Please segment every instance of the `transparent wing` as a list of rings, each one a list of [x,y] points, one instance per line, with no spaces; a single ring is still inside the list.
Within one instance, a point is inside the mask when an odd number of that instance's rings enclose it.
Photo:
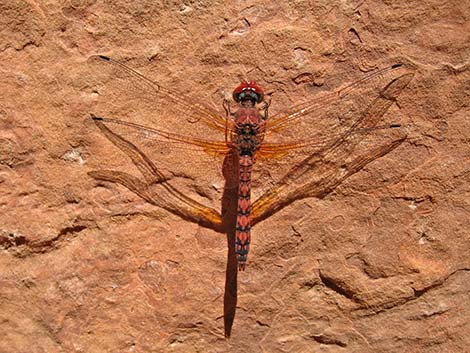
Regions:
[[[225,131],[231,132],[231,120],[227,121],[214,110],[199,102],[185,96],[171,89],[165,88],[125,65],[103,56],[92,56],[87,62],[90,69],[89,83],[97,98],[92,111],[96,122],[98,121],[115,134],[129,142],[152,162],[163,176],[166,183],[185,195],[193,195],[194,200],[212,207],[220,208],[220,201],[225,185],[225,180],[222,169],[224,157],[228,150],[225,141]],[[201,94],[201,100],[205,99]]]
[[[405,129],[393,124],[394,120],[388,124],[383,120],[384,115],[413,77],[413,73],[402,66],[395,66],[379,71],[381,75],[370,75],[337,91],[316,98],[309,104],[301,106],[299,110],[286,115],[275,116],[269,126],[275,131],[266,136],[266,143],[260,149],[260,156],[278,155],[289,156],[288,162],[271,168],[270,183],[266,182],[267,187],[260,186],[261,191],[253,205],[253,223],[258,222],[279,209],[298,199],[326,194],[337,186],[346,177],[361,169],[366,164],[394,148],[406,135]],[[269,142],[276,139],[282,142]]]
[[[395,65],[370,74],[364,78],[335,91],[322,94],[268,120],[266,138],[257,155],[270,164],[268,178],[254,176],[253,182],[255,201],[253,205],[253,224],[261,220],[299,198],[326,194],[346,177],[359,170],[366,164],[393,149],[399,141],[403,141],[403,129],[392,129],[399,132],[387,134],[389,129],[377,127],[385,113],[414,75],[402,65]],[[225,179],[222,170],[222,157],[228,150],[223,137],[231,134],[233,124],[206,106],[171,90],[164,88],[124,65],[104,57],[93,57],[89,61],[95,72],[91,80],[99,97],[94,113],[102,118],[94,120],[110,140],[120,141],[122,135],[131,146],[129,155],[137,154],[153,162],[158,170],[158,177],[148,168],[140,168],[142,173],[147,173],[146,182],[155,177],[155,183],[175,190],[180,197],[169,205],[174,208],[178,204],[195,219],[209,215],[214,210],[201,205],[220,198]],[[196,198],[180,202],[188,195],[193,195],[196,189]],[[236,175],[228,178],[236,185]],[[290,158],[274,159],[288,154]],[[138,182],[126,181],[131,186]]]
[[[330,129],[346,128],[345,127],[357,120],[364,108],[370,102],[383,90],[384,86],[402,75],[410,73],[410,69],[402,64],[396,64],[385,68],[373,71],[360,79],[351,83],[345,85],[331,92],[323,92],[305,102],[294,105],[269,118],[267,125],[267,130],[272,133],[279,133],[294,128],[297,138],[304,139],[301,131],[305,131],[305,127],[313,124],[317,130],[324,130],[330,135],[335,132]]]
[[[219,141],[210,141],[205,139],[197,138],[163,130],[150,127],[146,127],[135,123],[115,119],[111,118],[101,117],[92,114],[91,118],[96,121],[101,121],[114,128],[112,130],[119,131],[129,137],[133,136],[138,139],[142,139],[143,143],[148,144],[153,144],[156,150],[159,144],[164,144],[170,149],[174,149],[192,151],[187,154],[195,154],[197,157],[202,152],[214,155],[218,155],[225,156],[229,149],[227,143]]]
[[[205,136],[208,140],[220,138],[220,133],[225,133],[227,119],[203,102],[209,101],[210,97],[200,92],[195,92],[200,99],[196,100],[179,92],[172,88],[166,88],[160,84],[122,63],[102,55],[94,55],[87,60],[90,70],[90,84],[92,89],[97,95],[94,114],[101,116],[111,116],[117,119],[129,121],[130,116],[137,121],[130,121],[150,126],[172,132],[176,132],[190,136]]]
[[[175,187],[172,178],[167,176],[151,159],[132,143],[128,140],[117,134],[106,126],[103,119],[94,116],[93,120],[106,138],[128,156],[141,175],[138,177],[129,173],[117,170],[107,170],[105,169],[89,172],[90,176],[98,180],[116,183],[124,186],[141,197],[149,203],[167,210],[170,212],[190,221],[194,222],[218,231],[223,231],[223,223],[221,215],[216,209],[205,204],[189,196],[179,187]],[[99,154],[103,159],[105,154]]]

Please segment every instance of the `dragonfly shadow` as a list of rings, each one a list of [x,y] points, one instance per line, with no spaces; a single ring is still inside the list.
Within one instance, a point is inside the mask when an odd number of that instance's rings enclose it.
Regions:
[[[232,326],[235,318],[237,299],[237,279],[238,267],[235,249],[235,228],[237,215],[238,171],[238,156],[233,153],[228,153],[224,160],[223,173],[226,182],[223,193],[221,209],[221,214],[215,210],[201,204],[185,195],[169,184],[157,167],[149,158],[132,143],[114,132],[98,119],[93,120],[107,138],[130,158],[143,176],[143,180],[127,173],[113,170],[102,170],[92,171],[87,173],[96,180],[116,183],[122,185],[142,198],[149,203],[162,208],[188,221],[196,223],[220,233],[226,233],[228,247],[224,299],[224,332],[226,337],[230,337]]]
[[[235,249],[235,229],[237,214],[237,189],[234,185],[238,162],[236,155],[230,153],[225,157],[223,171],[226,182],[222,198],[221,213],[196,201],[185,195],[169,184],[163,175],[151,160],[132,143],[112,131],[99,120],[95,120],[96,124],[107,138],[127,155],[144,177],[141,179],[124,172],[112,170],[99,170],[88,172],[90,176],[99,181],[105,181],[120,184],[136,194],[151,204],[164,209],[188,221],[196,223],[220,233],[226,233],[228,248],[224,297],[224,332],[226,337],[230,337],[231,331],[235,316],[237,301],[237,281],[238,267]],[[256,213],[259,201],[254,204],[255,224],[269,217],[298,199],[308,197],[315,197],[322,198],[332,191],[347,178],[361,170],[366,165],[380,157],[385,155],[400,145],[406,139],[402,137],[358,156],[347,164],[341,167],[348,171],[343,174],[331,174],[331,170],[326,170],[324,177],[315,182],[303,187],[302,195],[293,191],[291,196],[287,195],[284,199],[277,198],[278,202],[272,202],[272,207],[261,213]],[[266,202],[276,195],[279,190],[271,189],[262,196],[259,200]],[[313,153],[308,159],[314,159],[310,163],[310,168],[318,168],[319,160],[322,156]]]
[[[382,117],[413,77],[410,72],[396,78],[380,90],[374,99],[365,107],[359,119],[339,137],[319,150],[311,152],[298,164],[291,168],[285,176],[253,202],[251,213],[251,226],[259,223],[297,200],[309,197],[323,198],[348,178],[361,170],[368,164],[392,151],[408,138],[402,129],[396,129],[396,133],[379,139],[378,143],[372,147],[362,142],[364,135],[355,133],[375,128]],[[109,170],[92,171],[87,173],[96,180],[116,183],[124,186],[150,204],[163,209],[186,220],[200,225],[226,235],[228,247],[224,301],[224,330],[226,338],[230,336],[236,312],[237,298],[237,260],[235,252],[235,234],[237,213],[238,181],[238,158],[236,153],[228,152],[224,160],[223,171],[225,183],[220,212],[197,201],[173,186],[152,160],[132,143],[107,127],[102,119],[92,115],[93,120],[105,137],[128,156],[143,176],[139,178],[121,171]]]
[[[227,236],[227,241],[228,249],[226,271],[226,276],[224,296],[224,329],[225,337],[230,337],[231,331],[235,317],[237,300],[237,285],[238,263],[235,250],[235,233],[237,216],[238,198],[238,182],[239,184],[238,171],[239,162],[237,153],[229,152],[225,157],[222,170],[225,181],[225,185],[222,200],[222,216],[223,228]]]

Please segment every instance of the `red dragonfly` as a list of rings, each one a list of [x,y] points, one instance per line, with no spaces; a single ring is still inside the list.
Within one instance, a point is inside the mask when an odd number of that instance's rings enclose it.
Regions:
[[[380,123],[384,114],[413,77],[412,71],[404,65],[399,64],[371,72],[361,79],[330,92],[324,92],[311,99],[269,117],[270,101],[266,99],[262,88],[253,81],[243,81],[233,92],[233,102],[224,101],[225,114],[220,114],[209,106],[206,92],[198,92],[198,99],[192,99],[170,88],[166,88],[127,66],[106,56],[94,56],[88,60],[96,67],[96,90],[106,105],[91,117],[107,138],[127,154],[144,176],[144,181],[123,172],[102,170],[89,173],[96,179],[111,181],[124,185],[152,204],[168,210],[184,218],[221,231],[226,231],[222,214],[205,204],[214,199],[222,186],[219,180],[225,178],[225,190],[236,190],[237,210],[235,226],[235,248],[239,270],[245,270],[250,243],[251,227],[294,201],[307,197],[322,197],[331,191],[345,179],[361,169],[368,163],[391,151],[405,139],[404,129],[396,124]],[[251,199],[253,166],[257,160],[275,164],[269,175],[263,175],[256,190],[262,191],[252,204]],[[188,197],[189,189],[197,191],[199,199]],[[125,115],[124,120],[113,118],[119,114]]]

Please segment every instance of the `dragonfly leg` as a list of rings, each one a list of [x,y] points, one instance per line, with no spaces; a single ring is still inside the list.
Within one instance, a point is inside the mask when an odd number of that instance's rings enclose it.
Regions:
[[[224,99],[223,102],[223,107],[226,113],[225,128],[225,142],[228,143],[229,143],[230,140],[229,135],[229,121],[234,119],[233,118],[235,113],[231,111],[231,101],[227,99]]]
[[[269,107],[271,104],[271,97],[269,97],[268,100],[266,100],[260,105],[259,110],[264,121],[268,119],[268,111]]]
[[[223,107],[226,113],[227,119],[230,117],[232,117],[234,114],[231,109],[231,101],[227,99],[224,99],[223,102]]]

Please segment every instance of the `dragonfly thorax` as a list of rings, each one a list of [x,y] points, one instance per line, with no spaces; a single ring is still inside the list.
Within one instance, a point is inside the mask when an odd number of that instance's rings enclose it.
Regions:
[[[240,155],[247,155],[252,156],[256,151],[259,147],[261,142],[258,133],[258,126],[251,124],[244,124],[238,127],[236,132],[237,132],[235,140],[233,142]]]
[[[253,156],[254,154],[259,148],[262,141],[262,132],[264,124],[264,120],[260,114],[258,108],[254,107],[241,107],[234,113],[234,120],[235,126],[234,133],[232,136],[232,142],[240,155],[246,155]]]
[[[248,136],[253,135],[257,135],[258,133],[258,125],[255,125],[251,123],[247,123],[237,126],[237,127],[236,131],[238,135],[246,135]]]

